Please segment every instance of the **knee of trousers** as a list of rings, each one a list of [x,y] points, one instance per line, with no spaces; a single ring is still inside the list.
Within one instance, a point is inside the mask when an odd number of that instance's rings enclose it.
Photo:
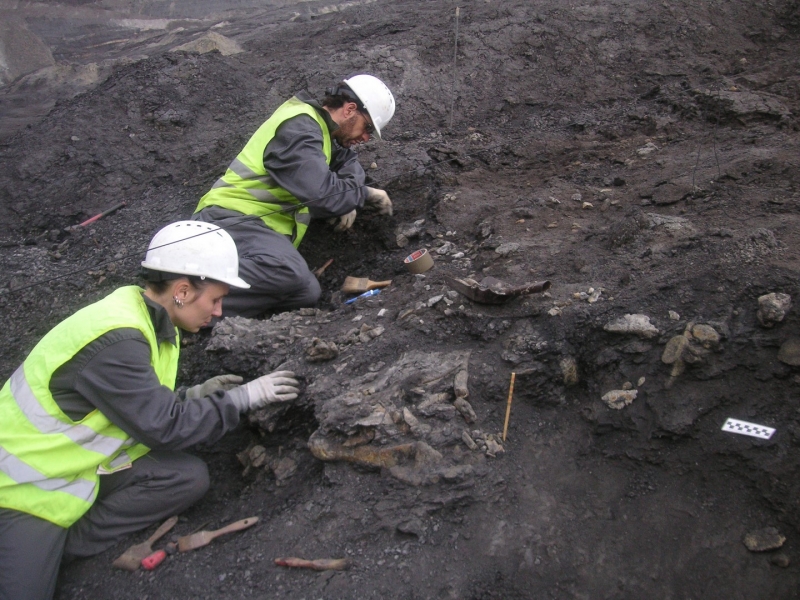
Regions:
[[[188,504],[192,504],[204,496],[207,492],[210,486],[210,481],[207,464],[204,461],[196,457],[190,455],[186,455],[178,475],[179,481],[179,485]]]

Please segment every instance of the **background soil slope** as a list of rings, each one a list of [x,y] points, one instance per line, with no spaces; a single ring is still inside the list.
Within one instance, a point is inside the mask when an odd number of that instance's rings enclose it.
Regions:
[[[313,268],[335,258],[324,276],[319,337],[335,340],[364,323],[385,327],[381,336],[326,364],[306,361],[307,340],[269,346],[259,357],[206,351],[211,333],[187,337],[180,379],[189,385],[226,369],[250,377],[281,365],[293,366],[311,392],[268,433],[245,425],[214,447],[197,448],[211,466],[212,491],[182,518],[178,534],[258,514],[261,524],[196,552],[172,557],[154,573],[112,571],[110,564],[136,537],[102,555],[64,569],[58,598],[794,598],[798,588],[800,372],[777,355],[798,333],[797,308],[769,329],[758,322],[758,296],[777,291],[798,299],[800,197],[799,3],[694,2],[461,2],[435,2],[124,2],[119,2],[1,3],[0,11],[43,64],[17,69],[0,90],[0,255],[4,333],[0,370],[8,377],[42,334],[76,309],[133,280],[148,240],[163,224],[190,216],[197,202],[268,114],[300,88],[318,94],[343,76],[365,71],[383,78],[395,93],[399,108],[383,139],[359,149],[372,183],[389,190],[396,214],[388,221],[363,212],[349,235],[335,235],[326,223],[315,223],[301,250]],[[394,362],[407,351],[470,351],[470,401],[483,431],[501,431],[510,372],[518,373],[506,453],[479,460],[473,477],[422,485],[402,483],[387,473],[313,459],[306,444],[318,425],[321,381],[344,391],[352,379]],[[431,300],[450,291],[445,276],[490,275],[513,284],[548,278],[551,291],[498,306]],[[669,342],[700,324],[718,334],[678,373],[661,359]],[[393,280],[391,288],[372,300],[344,308],[338,288],[346,274]],[[276,459],[290,456],[297,470],[285,478],[268,469],[244,470],[236,455],[256,440]],[[280,569],[274,557],[353,557],[351,571],[320,573]],[[750,553],[741,542],[744,533],[775,526],[788,540],[778,552]],[[651,338],[609,332],[605,326],[626,314],[646,314],[657,331]],[[769,441],[719,431],[728,416],[777,428]],[[425,246],[435,253],[436,267],[422,278],[412,276],[401,265],[409,250]],[[213,31],[244,50],[202,53],[174,50]],[[621,410],[610,409],[600,397],[627,384],[637,388],[637,399]],[[87,228],[66,229],[122,200],[127,206]],[[397,233],[422,220],[409,247],[398,247]]]

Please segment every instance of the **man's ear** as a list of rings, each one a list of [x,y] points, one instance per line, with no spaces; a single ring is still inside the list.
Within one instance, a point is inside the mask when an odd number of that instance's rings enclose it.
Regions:
[[[346,102],[343,106],[344,112],[344,116],[347,120],[354,115],[358,110],[358,105],[354,102]]]

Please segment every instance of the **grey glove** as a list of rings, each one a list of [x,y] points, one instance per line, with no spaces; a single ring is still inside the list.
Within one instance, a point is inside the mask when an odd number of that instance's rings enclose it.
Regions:
[[[296,399],[299,393],[298,382],[293,371],[277,371],[270,374],[265,375],[229,391],[230,396],[234,403],[241,412],[258,409],[268,404],[287,402]]]
[[[384,190],[368,187],[366,187],[367,195],[365,203],[375,208],[379,214],[391,216],[393,211],[392,203],[388,195]]]
[[[355,209],[350,212],[337,218],[338,222],[333,230],[339,232],[347,230],[351,228],[355,220],[357,213]]]
[[[188,388],[185,393],[185,399],[190,400],[204,397],[211,394],[216,391],[221,390],[229,390],[241,384],[244,379],[240,376],[229,374],[225,374],[213,377],[201,384]]]

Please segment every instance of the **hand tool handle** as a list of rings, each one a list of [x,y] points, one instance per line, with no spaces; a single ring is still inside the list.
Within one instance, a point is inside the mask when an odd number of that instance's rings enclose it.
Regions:
[[[159,539],[174,527],[178,520],[178,516],[173,516],[166,521],[148,538],[147,543],[151,545]]]
[[[162,549],[157,551],[142,559],[141,564],[142,567],[147,570],[153,570],[163,562],[167,555],[166,551]]]
[[[373,289],[384,288],[392,284],[392,280],[388,280],[386,281],[372,281],[368,284],[368,288],[371,290]]]
[[[377,295],[380,293],[381,289],[375,289],[363,293],[359,295],[344,302],[346,304],[351,304],[362,298],[365,298]]]
[[[86,220],[78,225],[79,227],[88,225],[98,220],[103,217],[107,216],[119,209],[127,205],[125,202],[121,202],[108,209]]]
[[[250,517],[230,524],[220,529],[210,532],[213,537],[215,538],[226,533],[238,531],[248,528],[258,522],[259,518],[257,517]]]

